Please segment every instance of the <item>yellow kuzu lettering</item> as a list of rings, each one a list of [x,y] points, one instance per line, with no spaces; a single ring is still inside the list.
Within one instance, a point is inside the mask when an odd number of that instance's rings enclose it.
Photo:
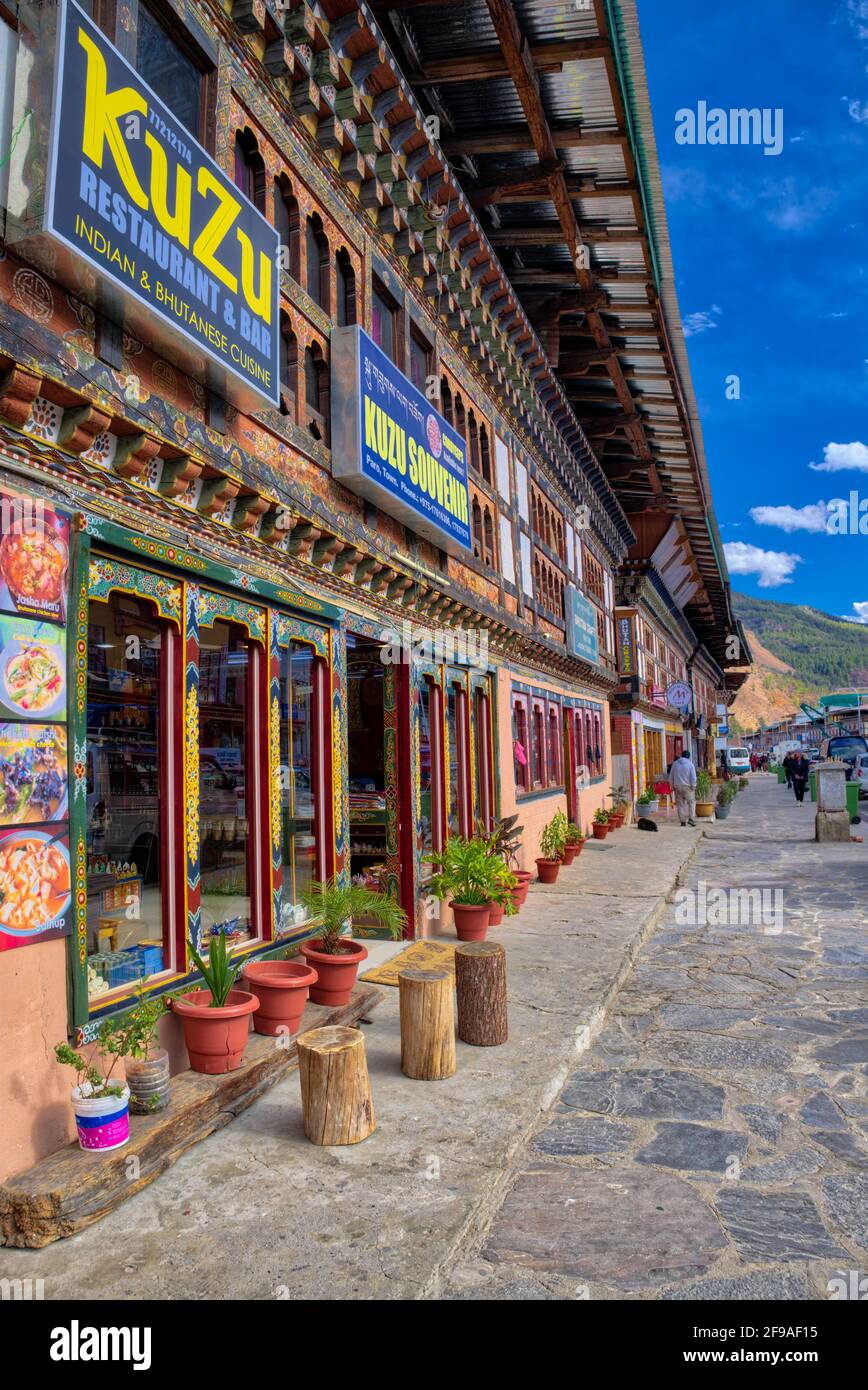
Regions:
[[[191,219],[192,177],[179,163],[176,169],[175,206],[174,214],[169,213],[167,204],[168,190],[168,162],[165,150],[149,131],[145,133],[145,142],[152,155],[150,192],[153,212],[165,232],[179,240],[188,250],[190,245]]]
[[[201,197],[213,192],[218,200],[218,206],[194,242],[193,253],[232,293],[237,293],[238,280],[215,256],[216,249],[221,245],[241,210],[241,204],[225,190],[207,167],[201,166],[197,176],[197,192]]]
[[[120,88],[110,94],[107,89],[107,66],[102,54],[83,29],[79,29],[78,39],[87,56],[84,126],[82,134],[82,151],[98,168],[102,169],[105,143],[107,141],[125,188],[131,199],[142,209],[148,208],[148,198],[140,184],[129,156],[124,138],[119,127],[119,119],[135,111],[146,117],[148,108],[146,98],[131,87]]]
[[[267,324],[271,325],[271,279],[272,267],[270,257],[264,252],[260,252],[260,288],[258,297],[254,291],[253,276],[254,249],[250,239],[239,227],[236,233],[242,249],[241,283],[244,295],[252,311],[260,316]]]

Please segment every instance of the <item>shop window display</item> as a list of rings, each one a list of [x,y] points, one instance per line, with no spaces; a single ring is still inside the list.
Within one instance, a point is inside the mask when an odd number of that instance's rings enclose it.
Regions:
[[[316,829],[319,810],[315,749],[317,745],[316,662],[312,648],[300,642],[292,642],[280,651],[281,711],[280,747],[281,786],[281,849],[284,879],[279,931],[287,931],[305,920],[306,912],[300,901],[304,889],[319,876]]]
[[[164,752],[169,708],[173,695],[167,661],[168,632],[145,601],[120,592],[90,604],[87,679],[87,892],[88,994],[94,999],[130,982],[169,968],[169,928],[163,866],[167,816]]]
[[[202,630],[200,640],[199,715],[199,759],[201,906],[203,940],[220,930],[232,941],[247,939],[254,934],[250,886],[251,839],[247,800],[249,794],[248,737],[251,727],[252,647],[243,628],[220,621]]]

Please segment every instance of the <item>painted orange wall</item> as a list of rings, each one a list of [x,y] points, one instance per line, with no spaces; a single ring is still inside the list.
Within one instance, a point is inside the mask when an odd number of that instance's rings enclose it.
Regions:
[[[0,1182],[30,1166],[76,1137],[70,1104],[70,1082],[67,1069],[59,1066],[53,1056],[54,1044],[67,1038],[66,940],[59,939],[0,953],[0,1176]]]
[[[509,671],[499,670],[497,680],[498,714],[498,755],[500,779],[501,813],[503,817],[516,813],[524,830],[518,868],[535,871],[534,861],[539,853],[539,840],[543,828],[557,810],[567,811],[566,793],[553,793],[517,801],[515,791],[511,699],[513,676]],[[580,828],[589,835],[594,810],[611,805],[608,796],[611,778],[607,776],[580,793]],[[605,765],[608,771],[611,765],[611,753],[608,704],[601,700],[605,747]],[[540,679],[533,680],[533,685],[557,695],[576,696],[583,693]],[[598,700],[598,696],[589,691],[586,697]]]

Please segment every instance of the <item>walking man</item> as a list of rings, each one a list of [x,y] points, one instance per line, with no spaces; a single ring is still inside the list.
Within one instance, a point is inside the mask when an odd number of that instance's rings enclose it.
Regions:
[[[805,790],[810,774],[810,766],[807,759],[802,751],[798,750],[792,757],[790,763],[790,776],[797,804],[802,805],[804,801]]]
[[[670,774],[670,781],[674,790],[676,805],[681,825],[695,826],[695,790],[697,777],[695,768],[687,752],[682,752],[673,762]]]
[[[782,764],[786,777],[786,783],[788,787],[792,787],[792,770],[793,754],[789,751],[784,758]]]

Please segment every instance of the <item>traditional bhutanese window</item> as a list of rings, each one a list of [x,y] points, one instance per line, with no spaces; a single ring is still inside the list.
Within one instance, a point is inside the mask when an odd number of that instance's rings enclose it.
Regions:
[[[236,132],[234,150],[234,181],[236,186],[254,205],[261,213],[265,214],[265,166],[256,139],[250,130],[246,129]]]
[[[596,775],[596,762],[594,748],[594,740],[593,717],[591,711],[586,710],[584,714],[585,732],[585,755],[589,773],[592,778]]]
[[[479,430],[480,471],[483,478],[490,486],[492,482],[491,459],[488,431],[485,424],[481,424]]]
[[[349,252],[343,247],[338,250],[335,259],[337,305],[337,321],[339,326],[349,326],[357,323],[356,297],[356,283],[355,274]]]
[[[409,356],[410,378],[417,390],[425,396],[427,381],[431,371],[433,355],[431,346],[422,336],[415,326],[411,325],[409,339]]]
[[[578,770],[585,769],[586,776],[590,776],[590,771],[588,763],[587,745],[585,729],[585,723],[583,711],[579,709],[574,711],[575,756]],[[580,777],[580,784],[584,779]]]
[[[135,67],[137,72],[173,113],[191,135],[206,147],[210,146],[208,120],[210,103],[208,90],[213,78],[213,67],[194,43],[181,22],[167,6],[165,15],[158,16],[151,7],[139,1],[135,18]],[[95,16],[97,22],[108,32],[101,16]]]
[[[219,619],[200,629],[200,663],[198,697],[201,908],[203,939],[207,942],[215,927],[229,935],[239,932],[242,940],[263,936],[264,924],[258,920],[258,859],[261,849],[250,829],[262,770],[262,750],[265,727],[262,706],[261,674],[262,650],[240,625]]]
[[[562,786],[564,782],[562,768],[561,713],[559,704],[549,701],[548,708],[548,786]]]
[[[475,793],[474,804],[474,831],[480,826],[484,833],[492,829],[494,822],[494,780],[492,746],[491,704],[489,692],[478,687],[474,693],[474,708]]]
[[[486,564],[491,568],[496,568],[496,550],[493,519],[491,509],[488,505],[483,510],[483,557]]]
[[[440,386],[441,398],[440,405],[441,413],[450,425],[454,425],[452,393],[446,378],[442,376]]]
[[[433,680],[426,678],[422,683],[419,694],[419,768],[421,847],[422,855],[442,849],[444,814],[444,765],[442,739],[442,691]]]
[[[545,704],[544,700],[534,698],[532,702],[531,711],[532,739],[532,785],[535,790],[545,788],[547,784],[546,761],[546,745]]]
[[[399,333],[399,307],[383,285],[375,278],[372,285],[371,308],[371,335],[374,341],[391,361],[401,365],[397,360]]]
[[[469,740],[467,694],[463,686],[451,680],[448,685],[446,700],[446,723],[448,746],[448,777],[449,799],[447,830],[449,835],[470,835]]]
[[[306,284],[308,293],[315,303],[329,313],[329,300],[330,253],[328,240],[325,234],[322,221],[318,214],[307,217],[305,242],[306,258]]]
[[[480,463],[479,440],[478,427],[474,411],[470,410],[467,423],[469,451],[469,461],[472,467],[479,472]]]
[[[595,758],[597,775],[601,775],[604,769],[604,752],[602,726],[601,717],[599,713],[594,713]]]
[[[530,746],[528,701],[525,695],[512,695],[512,727],[515,783],[517,791],[529,792],[531,785],[532,765],[532,751]]]
[[[159,618],[153,605],[144,598],[116,591],[89,603],[86,696],[87,878],[87,992],[91,1006],[105,1003],[109,995],[139,979],[169,971],[174,965],[178,908],[176,897],[183,856],[176,811],[180,795],[178,729],[182,704],[180,638],[176,626]]]
[[[274,181],[274,222],[280,238],[282,253],[282,266],[295,281],[301,281],[301,240],[299,208],[288,178],[282,174]]]
[[[306,425],[313,437],[328,442],[329,402],[329,385],[328,370],[321,349],[317,343],[305,348],[305,383]]]
[[[457,392],[454,399],[454,427],[461,436],[466,439],[466,417],[464,404],[460,395]]]
[[[326,873],[323,816],[323,759],[328,722],[325,710],[326,666],[310,644],[292,639],[288,645],[280,648],[280,835],[283,882],[280,923],[275,925],[279,931],[289,930],[299,918],[302,892],[314,880],[321,880]]]
[[[280,316],[280,376],[281,412],[295,421],[296,415],[296,404],[298,381],[298,362],[296,337],[292,329],[289,316],[282,310]]]
[[[471,524],[474,556],[478,559],[482,559],[483,551],[483,539],[482,510],[478,498],[474,496],[471,509]]]

